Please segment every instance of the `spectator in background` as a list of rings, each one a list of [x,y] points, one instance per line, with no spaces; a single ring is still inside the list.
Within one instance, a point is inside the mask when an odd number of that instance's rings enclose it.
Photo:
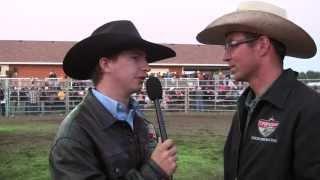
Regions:
[[[65,109],[65,94],[64,90],[61,89],[61,87],[58,87],[57,90],[57,97],[56,102],[57,110],[61,111],[62,113]]]
[[[27,110],[27,102],[29,101],[28,90],[26,87],[22,87],[18,92],[19,96],[19,111],[21,114],[25,114]]]
[[[138,92],[136,95],[136,99],[139,104],[143,109],[144,107],[144,106],[146,103],[145,99],[146,95],[142,92]]]
[[[47,101],[49,100],[48,95],[48,86],[44,86],[40,88],[39,97],[40,104],[40,108],[41,114],[42,114],[46,113],[47,109]]]
[[[5,93],[3,88],[1,86],[0,88],[0,99],[1,113],[2,116],[5,116],[6,109],[5,104]]]
[[[49,74],[48,78],[57,78],[57,76],[55,72],[54,71],[50,71]]]
[[[10,112],[12,115],[15,114],[18,109],[18,88],[14,86],[15,87],[11,87],[10,96]]]
[[[62,91],[61,87],[58,87],[57,89],[58,91],[57,96],[59,101],[64,101],[65,99],[65,94],[63,90]]]
[[[38,112],[39,110],[39,100],[40,96],[39,91],[36,87],[31,87],[31,88],[28,92],[28,101],[26,105],[27,111],[30,114],[34,114]]]
[[[198,34],[197,39],[201,42],[207,44],[225,44],[225,50],[224,61],[228,63],[236,81],[247,81],[249,85],[240,98],[238,104],[238,110],[234,117],[224,150],[224,180],[320,180],[320,175],[320,132],[320,95],[301,82],[297,80],[297,73],[290,69],[284,71],[283,62],[285,55],[300,58],[312,58],[316,53],[316,46],[314,41],[307,32],[286,18],[285,10],[267,3],[250,1],[241,3],[237,11],[223,16],[215,20],[204,30]]]
[[[204,99],[203,101],[204,96],[204,92],[200,86],[199,86],[195,88],[194,93],[195,109],[195,110],[199,112],[203,112],[204,110],[204,101],[203,103]]]
[[[54,87],[58,87],[59,84],[58,81],[56,73],[53,71],[49,72],[49,74],[48,79],[49,77],[48,82],[49,86]]]

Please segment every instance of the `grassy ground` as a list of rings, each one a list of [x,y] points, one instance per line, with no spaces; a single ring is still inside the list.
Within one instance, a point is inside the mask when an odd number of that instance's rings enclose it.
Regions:
[[[189,114],[179,113],[170,113],[165,116],[168,129],[167,130],[170,138],[174,139],[178,147],[178,168],[174,178],[176,180],[190,180],[196,178],[200,180],[212,179],[218,180],[222,179],[222,174],[223,170],[222,163],[222,153],[226,130],[229,125],[230,114],[194,113]],[[56,131],[60,122],[63,117],[21,117],[12,119],[0,119],[0,180],[44,180],[49,179],[48,162],[48,152]],[[146,115],[152,120],[154,116],[151,112]]]

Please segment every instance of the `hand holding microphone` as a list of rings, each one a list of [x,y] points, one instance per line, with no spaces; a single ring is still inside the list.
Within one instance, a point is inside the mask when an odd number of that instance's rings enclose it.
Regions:
[[[175,171],[177,167],[176,160],[177,162],[177,157],[176,155],[177,151],[176,147],[174,143],[171,139],[167,139],[167,140],[163,142],[159,141],[156,147],[151,156],[151,159],[158,164],[158,165],[169,177],[170,175],[172,180],[172,176]]]
[[[161,83],[158,78],[154,77],[149,77],[149,78],[146,82],[146,86],[148,97],[154,102],[158,121],[161,138],[161,141],[159,141],[154,151],[151,156],[151,159],[157,163],[161,168],[163,170],[170,176],[174,173],[177,167],[176,161],[177,159],[176,155],[177,151],[176,147],[172,139],[167,139],[167,135],[160,105],[160,99],[162,99],[162,90]]]

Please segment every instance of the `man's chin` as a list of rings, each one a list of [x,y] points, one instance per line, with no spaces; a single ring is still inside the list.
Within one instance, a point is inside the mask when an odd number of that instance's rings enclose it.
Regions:
[[[233,75],[233,79],[236,81],[243,81],[243,76],[242,78],[241,74],[234,73]]]
[[[132,89],[132,93],[136,93],[141,91],[142,90],[142,86],[142,85],[135,88]]]

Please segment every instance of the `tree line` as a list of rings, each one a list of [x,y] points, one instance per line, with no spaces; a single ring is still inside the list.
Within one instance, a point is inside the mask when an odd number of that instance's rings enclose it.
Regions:
[[[299,72],[298,79],[320,79],[320,72],[314,71],[309,71],[305,72]]]

